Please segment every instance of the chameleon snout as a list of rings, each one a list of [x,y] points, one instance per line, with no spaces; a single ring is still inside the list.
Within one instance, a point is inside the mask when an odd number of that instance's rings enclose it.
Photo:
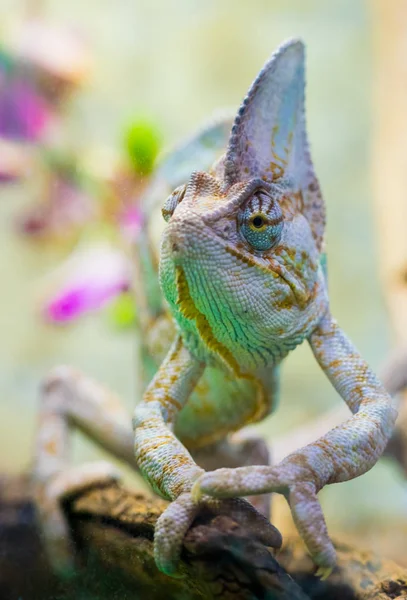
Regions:
[[[185,251],[187,244],[185,233],[182,231],[182,227],[177,222],[176,226],[170,226],[166,234],[165,245],[167,250],[174,257],[180,256]]]
[[[197,219],[192,220],[176,219],[169,225],[165,233],[164,244],[165,251],[169,253],[173,259],[178,260],[186,256],[193,257],[194,255],[194,250],[200,249],[199,254],[202,255],[202,247],[199,241],[202,237],[202,223]]]

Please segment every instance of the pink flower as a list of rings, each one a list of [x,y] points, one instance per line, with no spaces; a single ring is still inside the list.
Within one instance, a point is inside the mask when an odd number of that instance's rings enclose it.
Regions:
[[[16,75],[13,77],[0,79],[0,135],[6,138],[11,139],[30,142],[34,142],[39,140],[43,137],[46,126],[54,116],[50,106],[45,100],[35,89],[32,83],[28,83],[20,79]]]
[[[93,198],[76,184],[55,174],[49,189],[49,197],[39,204],[26,208],[22,215],[18,217],[17,226],[21,233],[39,238],[57,238],[61,239],[68,238],[97,216],[96,206]]]
[[[89,312],[100,309],[118,295],[130,287],[131,267],[129,260],[120,250],[106,244],[99,245],[78,250],[51,275],[46,285],[49,291],[43,304],[43,313],[46,320],[55,323],[64,323],[72,321]]]
[[[119,226],[122,234],[125,240],[132,242],[137,236],[140,230],[142,223],[142,215],[141,210],[136,206],[132,205],[125,208],[123,212],[119,216]]]

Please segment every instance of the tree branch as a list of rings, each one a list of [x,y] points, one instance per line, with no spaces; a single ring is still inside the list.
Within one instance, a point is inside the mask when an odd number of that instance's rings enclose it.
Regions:
[[[315,568],[299,540],[288,541],[276,560],[267,548],[249,536],[240,525],[228,517],[206,513],[200,515],[186,536],[181,566],[183,578],[173,580],[158,572],[154,564],[152,543],[154,524],[167,503],[114,485],[88,491],[67,503],[65,509],[72,528],[78,566],[76,573],[69,580],[60,581],[50,574],[34,522],[34,513],[26,479],[0,479],[0,597],[4,600],[23,598],[46,600],[57,597],[62,600],[78,598],[121,600],[133,598],[227,599],[304,600],[308,598],[352,600],[384,599],[402,597],[407,593],[407,575],[402,568],[344,544],[336,544],[339,559],[338,567],[326,583],[313,576]]]

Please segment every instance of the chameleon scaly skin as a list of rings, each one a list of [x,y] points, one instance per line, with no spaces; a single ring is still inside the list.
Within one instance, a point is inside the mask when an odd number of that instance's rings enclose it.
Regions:
[[[280,47],[257,77],[235,118],[226,151],[209,170],[205,163],[211,152],[194,152],[205,147],[206,133],[186,145],[166,163],[149,190],[144,208],[146,223],[138,242],[136,295],[140,310],[146,378],[153,378],[134,414],[134,455],[130,438],[130,422],[110,394],[77,373],[57,372],[48,379],[44,392],[34,474],[40,489],[39,505],[49,540],[53,519],[63,529],[56,502],[71,492],[73,476],[64,477],[68,425],[81,428],[117,456],[138,467],[157,493],[172,502],[156,524],[155,553],[158,568],[169,574],[175,574],[184,535],[202,503],[222,512],[249,506],[239,497],[276,492],[287,497],[297,526],[317,565],[326,573],[335,564],[335,552],[329,538],[317,494],[324,485],[357,477],[372,467],[384,449],[396,418],[389,396],[331,316],[324,267],[324,205],[308,148],[304,109],[304,47],[300,41],[289,41]],[[270,414],[277,406],[279,365],[288,353],[307,339],[319,364],[354,415],[314,443],[292,453],[275,467],[269,466],[268,451],[260,440],[239,438],[236,432]],[[270,545],[279,546],[280,537],[252,507],[247,514],[247,523],[263,529]],[[157,200],[167,190],[169,182],[176,188],[167,199],[162,210],[167,223],[158,253]],[[88,470],[77,478],[73,489],[115,475],[103,464],[92,479]],[[214,125],[209,136],[212,149],[220,147],[225,127]],[[155,280],[158,256],[160,283],[167,304],[160,301]],[[191,163],[202,168],[189,176]],[[52,497],[52,511],[43,509]]]
[[[220,498],[277,492],[287,497],[296,524],[312,556],[322,570],[329,571],[335,563],[335,551],[330,541],[317,494],[325,484],[352,479],[370,469],[381,455],[390,436],[395,418],[389,395],[330,315],[326,283],[321,263],[325,217],[323,201],[312,164],[306,136],[304,109],[304,50],[302,42],[291,41],[281,46],[257,77],[235,119],[226,154],[212,173],[194,172],[186,185],[177,189],[166,201],[163,212],[168,224],[163,236],[160,265],[160,282],[179,333],[179,342],[190,355],[187,369],[179,369],[172,383],[170,353],[135,413],[135,447],[139,465],[145,477],[165,498],[183,500],[178,510],[184,510],[184,523],[203,494]],[[315,442],[289,455],[277,466],[249,466],[200,474],[190,453],[179,444],[184,439],[195,446],[216,441],[247,423],[258,421],[272,410],[274,397],[270,376],[288,352],[307,339],[319,364],[355,416]],[[233,415],[229,408],[231,398],[220,389],[216,398],[202,407],[186,400],[191,388],[190,371],[202,371],[204,367],[218,370],[244,387],[246,393],[232,395]],[[163,405],[173,405],[168,424],[174,423],[177,436],[169,429],[161,429],[158,443],[148,420],[155,414],[148,406],[152,399],[166,398]],[[156,536],[156,552],[161,568],[170,572],[180,546],[166,544],[158,522]],[[170,506],[173,521],[172,534],[178,535],[177,511]],[[177,394],[180,387],[186,392],[180,405]]]

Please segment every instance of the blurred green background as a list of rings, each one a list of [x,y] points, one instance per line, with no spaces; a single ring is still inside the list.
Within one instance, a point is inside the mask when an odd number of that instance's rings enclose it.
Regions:
[[[333,313],[373,368],[378,370],[391,346],[391,334],[378,279],[370,176],[372,50],[368,4],[358,0],[205,0],[121,0],[114,2],[103,0],[42,1],[43,16],[75,25],[89,42],[93,58],[92,77],[69,105],[67,135],[79,145],[118,146],[123,125],[138,111],[157,121],[167,146],[193,131],[218,107],[237,107],[257,72],[279,43],[288,37],[301,36],[307,44],[307,94],[308,126],[314,160],[328,207],[328,268]],[[1,274],[0,347],[0,467],[2,472],[19,471],[29,466],[40,380],[55,363],[70,363],[99,379],[122,395],[130,411],[139,397],[135,334],[131,331],[116,333],[97,313],[65,328],[48,328],[38,320],[36,300],[37,282],[62,259],[55,248],[37,248],[16,235],[12,219],[36,192],[30,182],[0,188]],[[353,482],[332,486],[321,494],[329,527],[345,529],[382,520],[407,519],[407,485],[394,466],[383,460],[370,473]],[[278,413],[259,427],[270,440],[340,402],[311,355],[306,344],[289,356],[283,371],[282,397]],[[0,34],[13,19],[21,18],[29,3],[16,0],[0,0]],[[93,458],[100,452],[75,434],[75,461]]]

